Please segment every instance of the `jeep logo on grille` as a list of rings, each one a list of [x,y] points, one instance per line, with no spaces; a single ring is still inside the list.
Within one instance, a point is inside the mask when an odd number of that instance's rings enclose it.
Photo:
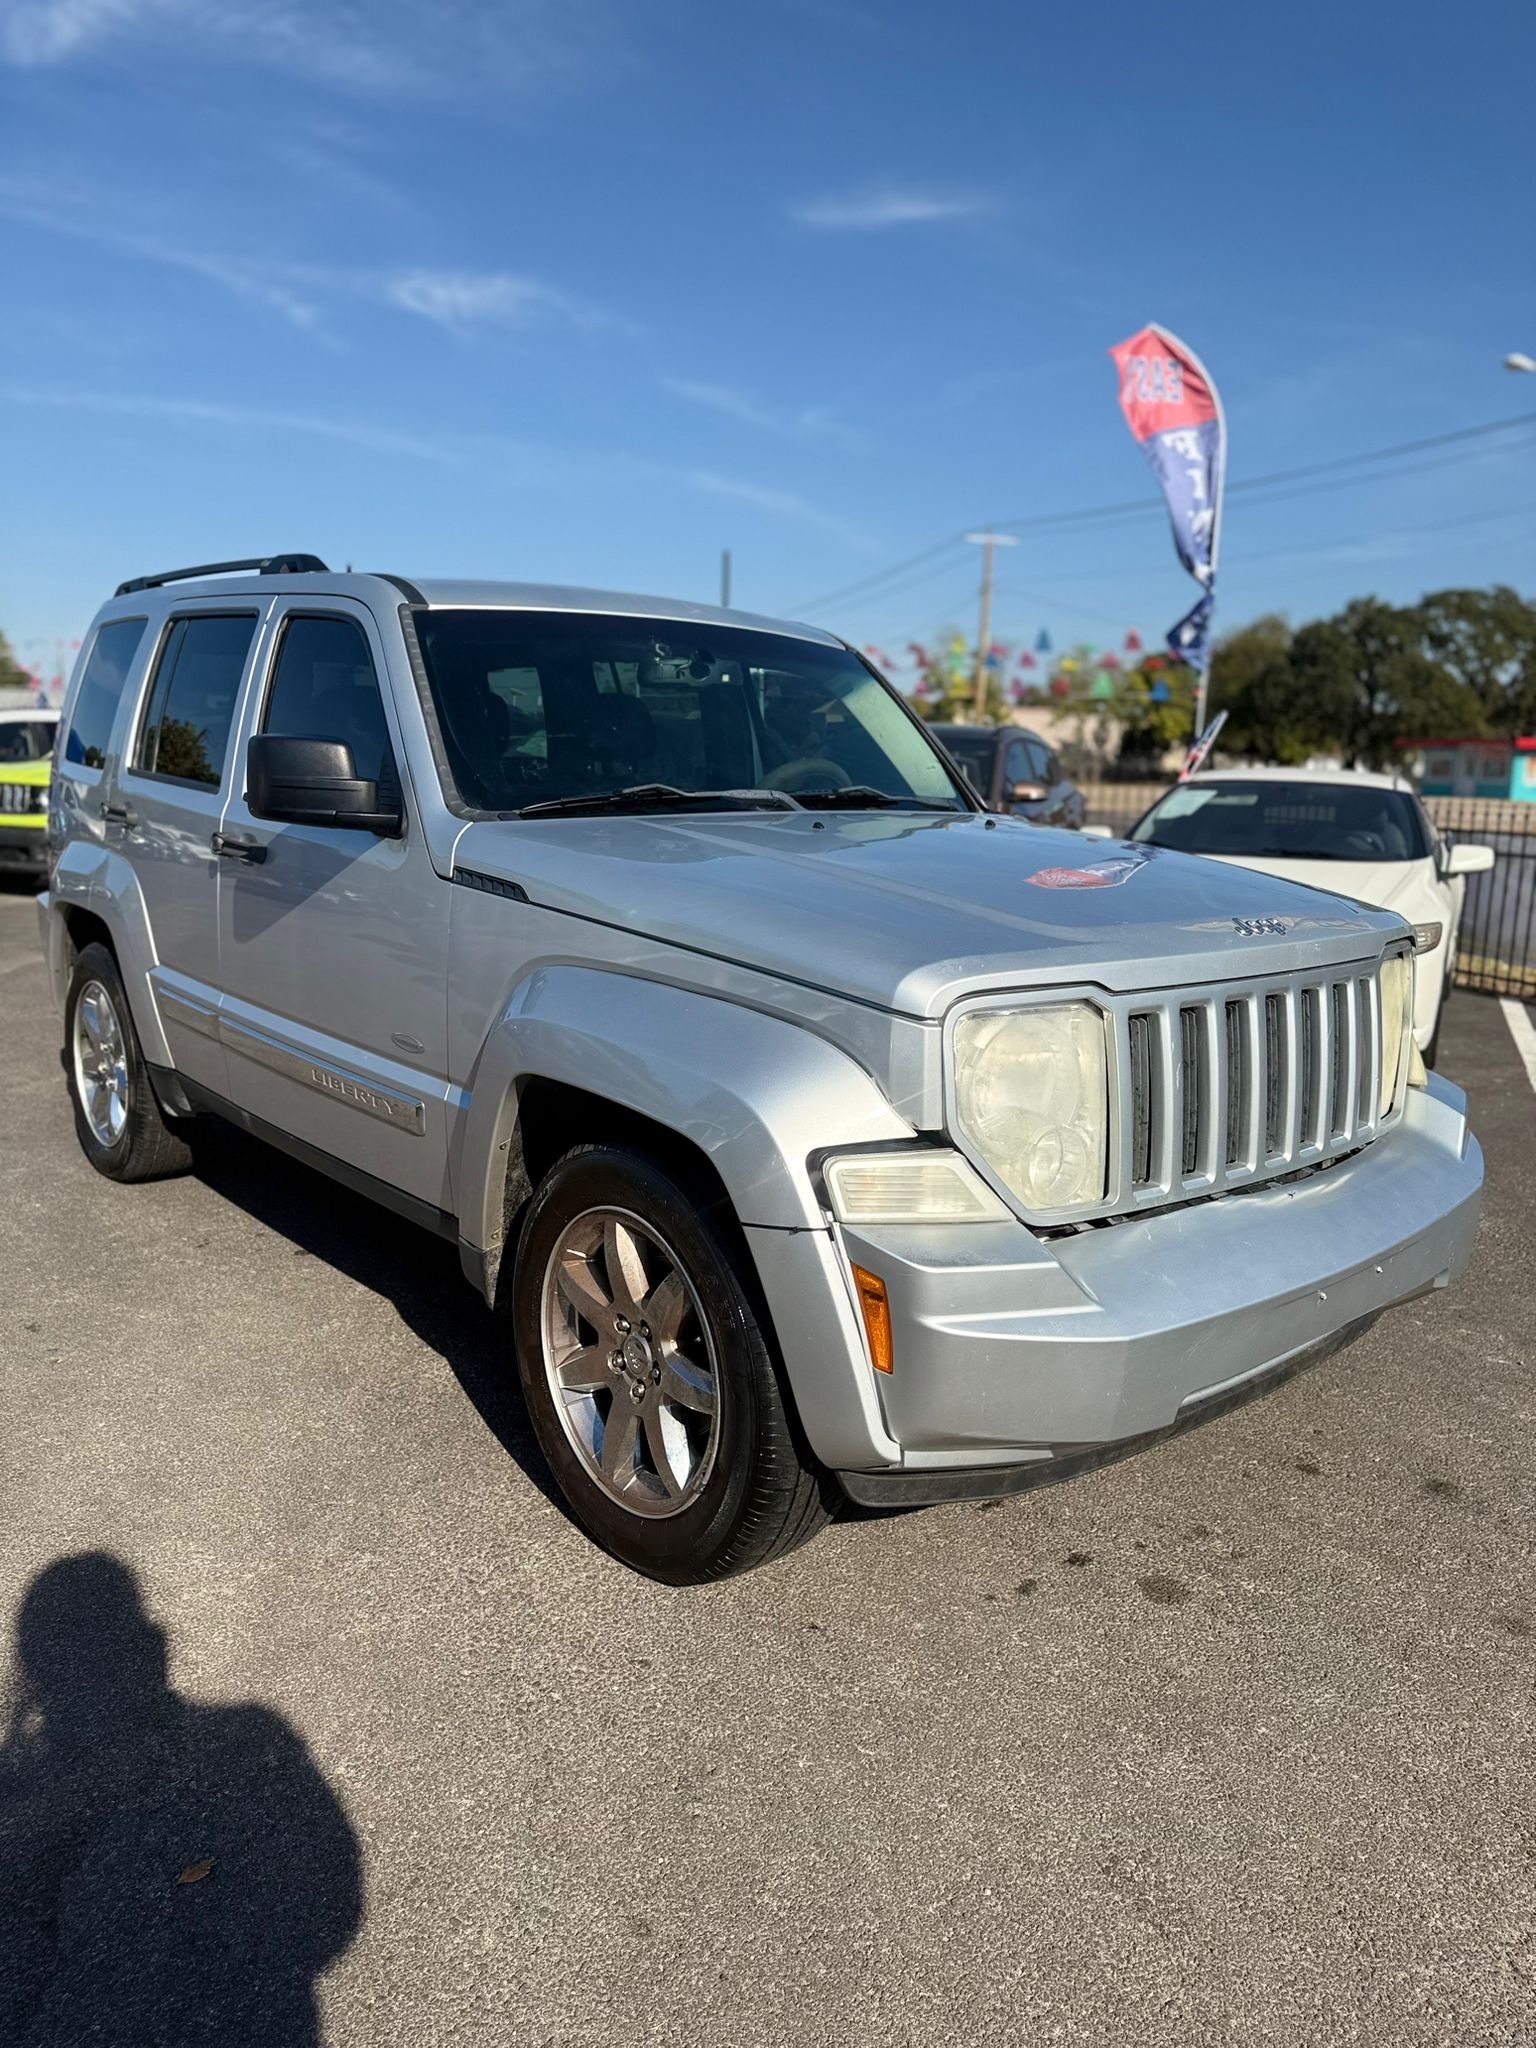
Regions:
[[[1276,918],[1244,918],[1234,917],[1232,921],[1235,933],[1239,937],[1248,938],[1283,935],[1289,928],[1284,920]]]

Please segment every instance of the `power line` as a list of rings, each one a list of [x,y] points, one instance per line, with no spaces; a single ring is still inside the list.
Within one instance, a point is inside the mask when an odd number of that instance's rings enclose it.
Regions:
[[[907,570],[932,560],[939,555],[964,544],[964,529],[881,572],[876,572],[814,600],[785,607],[788,613],[794,614],[818,610],[849,596],[861,593],[871,585],[883,583]]]
[[[1229,492],[1251,492],[1395,460],[1432,449],[1464,443],[1536,424],[1536,412],[1528,412],[1491,422],[1275,472],[1228,484]],[[876,589],[964,544],[964,529],[899,562],[816,598],[785,607],[790,613],[807,614]],[[1144,515],[1156,503],[1148,496],[1101,505],[989,522],[994,527],[1022,532]],[[1313,493],[1297,492],[1284,495],[1309,495]]]
[[[1536,502],[1489,509],[1432,522],[1376,529],[1367,537],[1373,539],[1405,538],[1503,519],[1519,519],[1536,511]],[[1245,553],[1229,558],[1246,566],[1331,552],[1357,536],[1320,541],[1316,545]],[[1107,565],[1081,575],[1064,576],[1061,581],[1093,584],[1102,581],[1122,582],[1128,578],[1161,576],[1164,572],[1151,564]],[[1069,611],[1072,606],[1011,581],[998,581],[998,590],[1032,597],[1035,601]]]

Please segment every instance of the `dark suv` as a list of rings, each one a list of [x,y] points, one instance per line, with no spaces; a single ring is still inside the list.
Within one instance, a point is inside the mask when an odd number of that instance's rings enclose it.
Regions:
[[[931,726],[930,731],[953,758],[989,809],[1025,818],[1037,824],[1081,828],[1085,817],[1084,794],[1064,775],[1058,757],[1041,737],[1017,726],[981,727],[944,724]]]

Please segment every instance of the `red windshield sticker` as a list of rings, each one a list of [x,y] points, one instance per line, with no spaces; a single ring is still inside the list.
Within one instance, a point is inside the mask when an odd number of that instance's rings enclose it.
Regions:
[[[1155,850],[1139,848],[1079,867],[1058,867],[1044,868],[1025,878],[1032,885],[1043,888],[1067,890],[1112,887],[1122,885],[1147,864]]]

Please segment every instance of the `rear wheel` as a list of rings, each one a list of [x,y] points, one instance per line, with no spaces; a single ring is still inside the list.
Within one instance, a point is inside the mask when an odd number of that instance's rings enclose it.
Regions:
[[[552,1471],[577,1518],[605,1548],[637,1571],[675,1584],[711,1580],[761,1564],[811,1535],[829,1514],[830,1482],[797,1440],[736,1234],[714,1195],[627,1149],[583,1146],[567,1154],[548,1174],[532,1200],[521,1239],[512,1291],[518,1367],[531,1418]]]
[[[88,1160],[102,1175],[120,1182],[143,1181],[182,1172],[191,1162],[191,1149],[161,1114],[143,1057],[116,960],[106,946],[92,942],[77,957],[65,1005],[65,1063],[78,1140]]]

